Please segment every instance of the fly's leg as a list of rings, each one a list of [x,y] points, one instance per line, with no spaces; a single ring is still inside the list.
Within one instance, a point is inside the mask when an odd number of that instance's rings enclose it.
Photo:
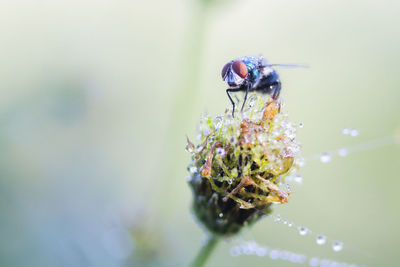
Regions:
[[[270,86],[272,93],[272,98],[275,100],[277,100],[280,94],[281,88],[281,84],[279,83],[275,84],[274,84]]]
[[[235,108],[235,104],[230,95],[230,92],[235,92],[242,91],[242,89],[240,88],[230,88],[226,89],[226,92],[232,104],[233,108],[232,113],[232,117],[234,117]]]
[[[249,90],[249,86],[246,86],[246,91],[244,99],[242,106],[241,111],[242,112],[246,102]]]

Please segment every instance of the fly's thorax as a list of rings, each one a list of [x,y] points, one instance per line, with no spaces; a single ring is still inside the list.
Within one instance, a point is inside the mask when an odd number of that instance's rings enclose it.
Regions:
[[[246,65],[248,72],[248,76],[246,77],[248,81],[252,82],[256,81],[259,77],[260,74],[259,67],[255,62],[247,60],[246,61],[245,59],[241,61]]]

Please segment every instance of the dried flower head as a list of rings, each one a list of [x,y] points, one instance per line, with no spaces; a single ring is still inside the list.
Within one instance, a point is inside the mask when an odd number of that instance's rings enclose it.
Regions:
[[[281,103],[271,99],[265,100],[265,95],[252,94],[249,99],[245,110],[232,117],[231,110],[226,110],[225,115],[214,118],[206,116],[201,119],[199,133],[200,142],[196,147],[188,138],[186,149],[192,156],[192,161],[188,167],[190,174],[189,183],[193,191],[194,197],[193,209],[200,222],[212,233],[222,235],[231,235],[237,233],[243,226],[251,223],[270,212],[271,203],[287,203],[291,194],[284,187],[285,177],[297,170],[300,159],[300,147],[296,140],[296,128],[286,114],[281,113]]]

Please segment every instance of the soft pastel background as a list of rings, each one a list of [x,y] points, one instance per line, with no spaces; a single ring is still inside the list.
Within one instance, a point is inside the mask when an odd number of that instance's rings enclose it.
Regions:
[[[246,256],[232,257],[228,250],[242,239],[255,241],[261,245],[284,249],[307,255],[372,266],[399,266],[400,214],[399,146],[391,138],[399,131],[400,121],[400,52],[400,3],[396,1],[273,1],[259,0],[237,1],[188,1],[66,0],[52,1],[4,0],[0,5],[0,266],[185,266],[194,257],[205,235],[190,216],[191,192],[185,181],[189,156],[184,150],[185,134],[194,139],[196,124],[202,112],[219,115],[230,105],[219,71],[227,61],[242,55],[263,53],[273,63],[307,63],[310,69],[280,69],[286,110],[294,121],[305,125],[298,135],[306,157],[343,147],[349,147],[389,135],[389,145],[350,154],[344,158],[334,157],[328,165],[315,160],[307,162],[302,171],[304,184],[296,187],[289,204],[275,207],[276,214],[345,243],[344,251],[336,253],[329,246],[317,246],[310,236],[302,237],[294,230],[267,218],[242,233],[239,238],[220,244],[209,262],[209,266],[293,266],[289,261],[272,261],[269,257]],[[344,126],[361,130],[359,137],[349,137],[341,133]]]

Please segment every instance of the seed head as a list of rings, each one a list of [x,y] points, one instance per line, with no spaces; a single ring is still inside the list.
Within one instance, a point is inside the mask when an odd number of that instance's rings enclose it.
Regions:
[[[206,116],[201,119],[198,136],[200,141],[196,147],[188,138],[186,149],[192,156],[192,161],[188,167],[190,173],[189,182],[194,194],[193,209],[199,221],[211,232],[221,235],[231,235],[237,233],[243,226],[251,223],[271,212],[272,203],[287,203],[291,194],[283,188],[285,177],[297,170],[301,159],[300,152],[300,147],[296,140],[296,128],[281,111],[281,103],[268,99],[265,103],[265,96],[254,94],[249,97],[247,108],[242,112],[238,112],[233,118],[230,110],[226,110],[225,115],[214,118]]]

